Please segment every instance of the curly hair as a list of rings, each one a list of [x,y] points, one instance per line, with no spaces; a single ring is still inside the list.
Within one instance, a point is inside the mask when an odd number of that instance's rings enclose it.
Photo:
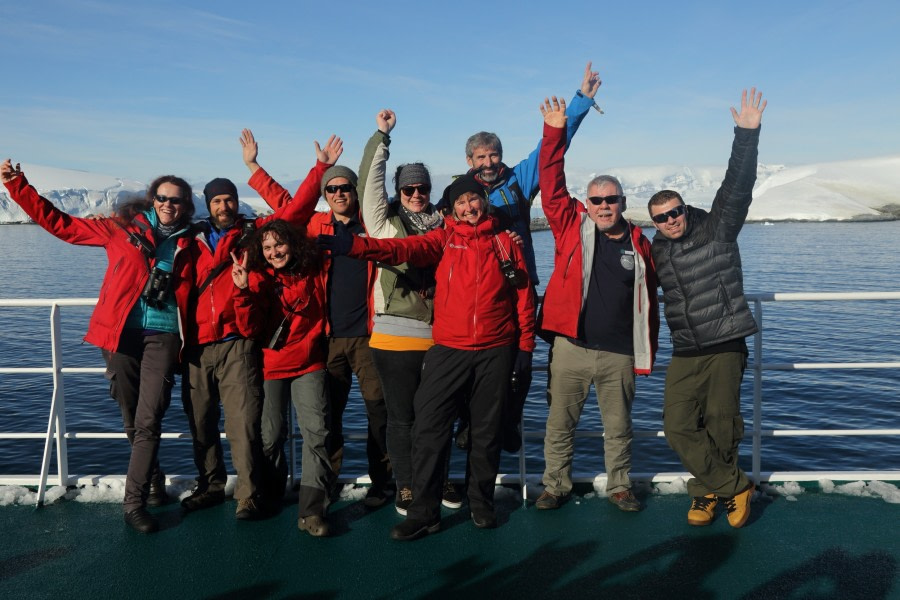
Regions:
[[[260,271],[265,270],[268,264],[263,255],[262,244],[267,234],[271,234],[277,242],[287,243],[291,252],[292,261],[287,268],[297,274],[306,275],[310,274],[318,268],[321,261],[319,253],[313,241],[302,232],[293,227],[284,220],[277,219],[267,223],[255,231],[247,246],[249,254],[248,259],[248,269]]]

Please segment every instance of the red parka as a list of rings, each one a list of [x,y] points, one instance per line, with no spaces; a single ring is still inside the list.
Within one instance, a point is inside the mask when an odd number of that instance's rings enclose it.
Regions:
[[[569,195],[566,184],[563,165],[566,137],[564,128],[556,128],[545,124],[539,160],[542,207],[552,231],[555,243],[554,268],[546,289],[537,327],[549,337],[558,334],[574,338],[578,336],[578,323],[587,295],[587,284],[590,279],[594,252],[594,236],[599,234],[593,221],[588,218],[587,210],[582,203]],[[632,305],[633,321],[634,370],[636,374],[650,374],[658,345],[659,313],[656,290],[657,281],[650,251],[650,243],[638,227],[628,223],[627,227],[635,253],[635,269],[634,296]]]
[[[192,325],[189,329],[190,343],[203,344],[218,341],[230,336],[252,337],[249,332],[242,331],[238,326],[234,303],[238,288],[234,285],[231,274],[231,252],[238,249],[247,219],[240,215],[234,225],[220,238],[214,252],[208,240],[208,231],[198,230],[192,249],[192,258],[195,263],[194,284],[197,298]],[[322,176],[331,165],[318,161],[301,184],[293,201],[285,204],[271,215],[252,220],[253,227],[257,228],[272,220],[281,219],[298,228],[304,227],[309,214],[313,213],[319,194],[319,188]],[[211,274],[223,263],[227,264],[205,285]]]
[[[141,235],[155,248],[156,242],[152,229],[144,216],[139,214],[131,223],[119,225],[112,218],[88,219],[74,217],[58,209],[48,200],[40,196],[33,186],[29,185],[23,174],[4,184],[10,196],[28,215],[32,220],[57,238],[71,244],[106,248],[108,265],[100,290],[99,299],[90,319],[85,341],[110,352],[116,351],[127,318],[143,290],[149,277],[149,273],[155,262],[154,258],[147,259],[130,239],[127,232]],[[173,263],[173,288],[178,308],[179,324],[182,340],[185,339],[184,324],[188,322],[187,308],[192,276],[192,265],[186,248],[190,243],[190,237],[178,238]]]
[[[295,377],[325,368],[326,357],[325,332],[325,276],[317,266],[314,273],[307,275],[300,275],[281,270],[276,271],[268,267],[265,272],[250,271],[249,276],[249,288],[237,292],[235,307],[240,328],[261,342],[263,349],[263,376],[267,380]],[[276,331],[283,323],[284,335],[281,342],[271,349],[268,345]]]
[[[456,349],[477,350],[513,345],[524,351],[533,351],[535,345],[534,334],[535,313],[534,300],[527,278],[527,269],[521,251],[506,232],[495,233],[497,223],[493,217],[485,217],[475,225],[456,221],[451,217],[445,217],[445,228],[407,238],[377,239],[355,236],[349,256],[395,264],[410,262],[418,266],[429,266],[436,263],[433,338],[435,343]],[[500,268],[501,261],[509,259],[527,280],[517,289],[509,283]]]
[[[247,182],[271,208],[277,210],[289,203],[296,203],[303,187],[299,188],[292,202],[289,192],[272,178],[263,168],[259,168]],[[297,220],[302,222],[308,236],[313,239],[320,234],[333,235],[334,231],[333,218],[333,211],[320,212],[314,211],[318,196],[309,208],[308,212],[298,215]],[[368,314],[367,330],[370,335],[373,327],[374,309],[374,300],[373,289],[378,278],[376,263],[370,263],[367,273],[367,296]],[[328,256],[323,255],[323,269],[326,279],[326,290],[328,286],[328,274],[330,270],[331,260]],[[326,333],[330,333],[330,323],[326,321]],[[360,215],[358,219],[365,226]],[[321,193],[316,189],[317,194]]]

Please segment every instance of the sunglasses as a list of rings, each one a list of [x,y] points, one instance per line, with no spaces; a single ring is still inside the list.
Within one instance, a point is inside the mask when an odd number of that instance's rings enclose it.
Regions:
[[[667,222],[669,218],[675,219],[684,214],[685,210],[685,205],[679,205],[674,208],[668,211],[655,215],[651,217],[654,222],[658,224],[663,224]]]
[[[587,199],[594,205],[600,205],[605,201],[609,206],[617,204],[626,200],[626,196],[622,195],[611,195],[609,196],[592,196]]]
[[[407,196],[412,196],[418,189],[419,195],[428,195],[431,191],[431,186],[426,184],[415,186],[405,186],[400,188],[400,191]]]
[[[168,202],[175,206],[182,204],[184,201],[184,199],[180,197],[171,197],[158,194],[154,196],[154,200],[162,204]]]
[[[326,185],[324,189],[327,193],[331,194],[335,194],[339,191],[344,193],[348,193],[354,189],[352,184],[348,183],[343,184],[335,185]]]

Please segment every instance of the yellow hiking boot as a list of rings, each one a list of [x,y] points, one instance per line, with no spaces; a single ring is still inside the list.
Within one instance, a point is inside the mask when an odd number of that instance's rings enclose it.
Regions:
[[[711,524],[713,520],[715,508],[718,502],[718,497],[711,493],[701,497],[693,497],[691,506],[688,513],[688,524],[695,526],[705,526]]]
[[[728,520],[730,525],[735,528],[740,528],[745,524],[750,515],[750,503],[754,490],[754,485],[751,483],[745,490],[730,498],[724,499]]]

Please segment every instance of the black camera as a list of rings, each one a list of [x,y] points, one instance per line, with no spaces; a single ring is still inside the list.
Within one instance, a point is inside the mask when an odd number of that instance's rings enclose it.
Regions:
[[[166,302],[169,296],[172,284],[172,273],[155,266],[151,272],[146,285],[142,293],[142,297],[150,307],[158,309],[162,307]]]
[[[289,324],[285,318],[279,325],[271,337],[267,346],[268,349],[277,350],[281,348],[284,344],[288,335],[289,329]]]
[[[516,288],[523,287],[527,281],[527,277],[523,271],[515,267],[512,261],[508,260],[504,260],[500,262],[500,268],[504,276],[509,284]]]
[[[249,219],[243,221],[241,233],[236,246],[243,248],[249,241],[256,229],[256,225],[255,220]]]

